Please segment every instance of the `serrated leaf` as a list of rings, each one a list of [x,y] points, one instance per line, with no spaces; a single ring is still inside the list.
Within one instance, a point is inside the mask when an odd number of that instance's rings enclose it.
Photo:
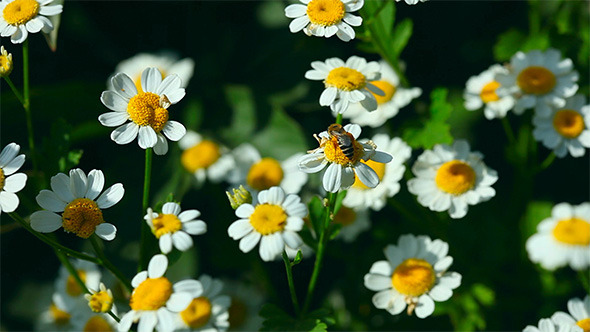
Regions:
[[[300,124],[295,121],[285,113],[283,109],[279,107],[274,107],[268,126],[251,139],[252,144],[260,151],[262,155],[272,156],[278,159],[286,159],[296,153],[306,151],[307,147],[306,139]]]
[[[256,125],[256,118],[254,97],[249,87],[238,85],[231,85],[225,87],[226,100],[231,107],[233,111],[232,119],[230,127],[222,131],[222,135],[227,141],[232,142],[235,146],[249,139],[254,132]]]
[[[403,133],[403,140],[409,144],[413,148],[418,148],[431,149],[436,144],[450,144],[453,142],[453,138],[450,133],[450,127],[448,124],[439,122],[427,122],[423,129],[407,128]]]
[[[311,330],[309,331],[312,332],[323,332],[327,331],[327,325],[324,323],[318,320],[315,327]]]
[[[406,19],[396,25],[393,31],[391,42],[391,51],[394,57],[397,59],[403,50],[406,46],[413,32],[413,21],[407,17]]]
[[[506,61],[510,59],[515,53],[519,51],[526,39],[526,35],[519,30],[513,28],[498,36],[497,41],[493,48],[494,58],[498,61]]]

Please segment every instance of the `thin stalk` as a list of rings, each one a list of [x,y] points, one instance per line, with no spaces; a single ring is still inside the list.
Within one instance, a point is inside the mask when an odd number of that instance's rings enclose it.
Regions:
[[[501,121],[505,132],[510,144],[512,145],[515,141],[515,137],[513,131],[509,122],[507,118],[505,117],[503,117]]]
[[[149,206],[149,197],[151,180],[152,160],[152,148],[147,148],[145,154],[145,162],[144,179],[144,183],[142,205],[142,216],[145,214]],[[147,266],[148,243],[148,239],[150,232],[147,223],[141,221],[141,228],[140,251],[140,257],[138,267],[138,271],[146,270]]]
[[[24,101],[23,97],[18,90],[12,81],[8,76],[5,76],[4,78],[7,83],[10,87],[17,98],[21,103],[23,106],[24,108]]]
[[[90,239],[92,246],[100,260],[100,264],[112,273],[127,289],[130,293],[133,289],[130,282],[122,272],[115,267],[105,255],[100,244],[97,239],[96,235],[92,235]]]
[[[24,93],[23,102],[23,106],[25,110],[28,133],[28,139],[29,147],[31,152],[31,156],[33,167],[35,174],[38,170],[38,166],[37,157],[34,140],[34,131],[32,121],[32,117],[30,105],[30,94],[29,71],[29,50],[28,37],[23,43],[23,95]]]
[[[538,169],[538,171],[541,171],[547,168],[552,164],[556,157],[555,153],[552,151],[540,165]]]
[[[300,309],[298,301],[295,290],[292,271],[292,265],[285,251],[283,251],[282,255],[285,266],[290,292],[291,298],[296,315],[299,316],[300,312]]]
[[[336,122],[334,123],[338,124],[342,124],[342,121],[343,117],[341,113],[339,113],[336,118]]]

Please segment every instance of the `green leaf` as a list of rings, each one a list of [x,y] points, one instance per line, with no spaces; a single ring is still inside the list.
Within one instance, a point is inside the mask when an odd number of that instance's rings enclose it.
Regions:
[[[334,223],[332,226],[330,233],[329,232],[330,236],[329,239],[330,241],[336,238],[340,232],[342,228],[342,224],[338,224]]]
[[[403,140],[409,144],[413,148],[418,148],[431,149],[436,144],[450,144],[453,142],[453,138],[450,132],[450,127],[448,124],[439,122],[427,122],[425,126],[421,129],[411,128],[407,128],[403,133]]]
[[[551,216],[551,212],[553,208],[553,203],[546,201],[531,201],[527,206],[525,214],[522,221],[522,226],[521,230],[524,237],[528,238],[528,237],[536,232],[537,225],[544,219]]]
[[[443,122],[447,120],[450,116],[453,108],[451,104],[447,102],[448,90],[444,88],[437,88],[430,93],[431,102],[430,110],[431,116],[431,121],[439,122]]]
[[[327,324],[320,319],[313,316],[311,314],[307,317],[303,319],[295,319],[273,304],[265,304],[260,311],[259,315],[264,318],[262,325],[261,331],[313,331],[320,332],[327,331]]]
[[[526,52],[532,50],[546,50],[550,45],[550,43],[549,34],[545,32],[544,33],[540,33],[532,36],[529,36],[526,41],[522,46],[521,51]]]
[[[506,61],[510,59],[515,53],[519,51],[521,47],[524,43],[526,39],[526,35],[522,32],[514,28],[512,28],[499,36],[497,41],[493,48],[494,58],[498,61]]]
[[[482,284],[477,283],[479,284],[474,284],[471,289],[471,291],[473,295],[482,305],[486,306],[490,306],[494,304],[495,302],[495,292],[490,288]]]
[[[233,110],[232,121],[229,128],[222,130],[222,136],[228,141],[236,145],[250,139],[250,136],[254,133],[256,125],[256,117],[254,97],[249,87],[238,85],[230,85],[225,87],[226,100]]]
[[[413,21],[407,17],[403,21],[396,25],[395,30],[394,28],[391,43],[391,51],[394,57],[397,59],[403,50],[406,46],[413,32]]]
[[[318,237],[323,231],[323,224],[325,217],[325,209],[324,205],[322,201],[318,196],[313,196],[308,205],[309,215],[313,229]]]
[[[291,263],[291,266],[294,266],[300,263],[302,259],[302,251],[299,249],[294,259]]]
[[[347,191],[345,190],[341,191],[340,190],[337,194],[334,205],[334,209],[333,213],[336,214],[340,209],[342,205],[343,199],[346,197]]]
[[[561,8],[555,16],[555,23],[557,30],[559,34],[565,34],[575,31],[572,22],[572,12],[573,6],[570,2],[566,1],[562,4]]]
[[[62,172],[66,172],[78,165],[81,159],[83,154],[83,150],[73,150],[68,152],[66,156],[61,156],[58,162],[59,171]]]
[[[260,151],[262,155],[272,156],[280,160],[286,159],[296,153],[306,151],[307,145],[304,133],[300,125],[290,117],[279,107],[274,107],[271,118],[266,128],[265,128],[250,140],[254,146]]]

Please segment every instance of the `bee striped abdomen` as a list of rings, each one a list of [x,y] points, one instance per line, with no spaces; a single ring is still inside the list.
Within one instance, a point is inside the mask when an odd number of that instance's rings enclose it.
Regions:
[[[351,161],[354,155],[354,147],[351,141],[348,137],[347,137],[340,136],[337,138],[339,146],[343,154]]]

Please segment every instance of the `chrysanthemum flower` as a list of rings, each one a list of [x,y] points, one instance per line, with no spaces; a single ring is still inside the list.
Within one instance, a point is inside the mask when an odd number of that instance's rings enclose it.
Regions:
[[[335,116],[340,113],[344,113],[348,108],[350,104],[359,102],[362,107],[369,111],[377,110],[378,104],[374,94],[384,97],[385,93],[372,82],[380,79],[380,66],[378,62],[374,61],[368,63],[363,57],[352,56],[345,62],[338,58],[332,58],[328,59],[324,62],[320,61],[315,61],[311,63],[313,69],[306,72],[305,77],[311,80],[319,80],[323,81],[325,88],[320,97],[319,101],[321,106],[330,106],[332,111]]]
[[[193,241],[189,234],[194,235],[204,234],[207,229],[207,225],[201,220],[195,220],[200,216],[200,212],[196,209],[188,210],[182,212],[179,204],[172,202],[166,202],[162,208],[162,213],[155,213],[150,207],[144,218],[154,234],[159,240],[159,246],[162,253],[166,254],[171,252],[173,246],[181,251],[185,251],[193,246]]]
[[[181,87],[185,88],[193,75],[195,63],[191,58],[185,58],[179,61],[177,55],[172,52],[161,52],[156,54],[146,53],[140,53],[130,58],[120,62],[115,69],[115,73],[122,73],[132,78],[138,91],[143,92],[141,84],[141,76],[143,71],[149,67],[153,67],[158,69],[164,78],[173,74],[177,75],[181,80]],[[107,84],[110,88],[114,88],[110,79]]]
[[[186,131],[185,127],[180,123],[169,119],[168,107],[180,101],[185,96],[185,89],[180,87],[182,83],[178,75],[170,75],[162,80],[162,76],[157,68],[147,68],[142,72],[141,83],[143,92],[138,92],[132,79],[122,72],[114,76],[111,80],[114,90],[101,93],[101,102],[113,112],[101,114],[98,119],[106,127],[118,127],[111,134],[111,139],[118,144],[128,144],[137,137],[139,146],[143,149],[154,148],[154,152],[159,155],[167,154],[168,144],[165,137],[173,141],[178,141],[183,137]]]
[[[256,191],[266,190],[274,186],[281,187],[286,194],[294,194],[298,193],[306,182],[308,178],[307,174],[302,174],[299,170],[297,161],[302,154],[297,154],[290,157],[283,161],[270,157],[266,157],[262,158],[256,148],[249,144],[245,143],[235,148],[232,152],[235,163],[234,169],[228,174],[227,179],[231,186],[237,187],[241,184],[246,184],[246,188]]]
[[[51,301],[46,310],[43,311],[35,323],[35,331],[74,331],[72,316],[80,316],[82,310],[87,309],[80,305],[68,307],[63,299],[63,295],[58,293],[52,293]]]
[[[82,238],[88,238],[94,233],[103,239],[109,241],[114,239],[116,234],[116,227],[109,223],[105,222],[102,210],[111,207],[120,201],[125,193],[122,183],[115,184],[107,189],[99,196],[105,184],[103,172],[99,170],[91,170],[87,177],[81,169],[72,169],[68,176],[60,172],[51,178],[51,190],[43,190],[36,196],[36,201],[44,210],[35,212],[31,216],[31,227],[38,232],[47,233],[52,232],[62,227],[67,232],[71,232]]]
[[[570,299],[567,304],[569,314],[564,312],[557,312],[552,315],[551,319],[558,327],[562,328],[566,331],[579,332],[585,332],[590,331],[590,296],[586,295],[583,301],[581,299],[577,298]]]
[[[498,180],[497,172],[483,164],[483,155],[478,152],[470,152],[469,144],[463,140],[456,140],[452,147],[443,144],[434,146],[433,150],[427,150],[422,153],[412,167],[412,171],[417,177],[408,181],[408,190],[418,196],[418,202],[424,206],[434,211],[440,212],[448,210],[451,218],[463,218],[467,213],[469,205],[474,205],[488,200],[495,196],[495,190],[490,186]]]
[[[578,73],[573,70],[573,62],[569,59],[562,60],[560,51],[553,49],[549,49],[544,52],[538,50],[534,50],[527,53],[517,52],[511,59],[508,74],[498,73],[496,76],[496,80],[501,86],[498,91],[501,95],[508,94],[512,94],[516,100],[513,113],[522,114],[525,109],[534,107],[540,103],[551,103],[559,107],[565,106],[565,98],[573,96],[578,89],[578,85],[575,83],[578,79]]]
[[[207,275],[203,275],[198,279],[202,285],[202,289],[191,292],[192,300],[188,307],[176,316],[177,328],[182,331],[188,330],[193,331],[222,332],[227,330],[229,326],[229,314],[228,310],[231,300],[229,296],[220,294],[223,288],[223,284],[220,280],[214,279]]]
[[[361,183],[370,188],[376,187],[379,183],[380,179],[378,175],[368,164],[373,162],[380,163],[387,163],[392,160],[392,156],[382,151],[376,151],[376,145],[370,141],[356,141],[361,132],[360,126],[353,124],[347,124],[343,129],[349,137],[352,143],[353,153],[350,158],[344,154],[339,144],[336,136],[331,137],[326,130],[319,134],[319,139],[320,147],[314,150],[310,151],[299,159],[299,169],[307,173],[314,173],[319,172],[326,168],[323,178],[323,186],[326,191],[331,192],[336,192],[341,189],[346,189],[352,186],[355,181],[355,177],[359,179]]]
[[[4,77],[9,76],[12,71],[13,67],[13,65],[12,54],[7,52],[4,47],[5,46],[0,46],[0,77]]]
[[[543,319],[539,319],[538,327],[529,325],[524,328],[522,332],[557,332],[557,331],[561,332],[565,332],[565,331],[557,329],[551,319],[547,318]]]
[[[590,203],[586,202],[576,206],[565,203],[558,204],[553,207],[551,217],[545,219],[538,224],[537,229],[537,233],[533,234],[526,242],[526,247],[530,260],[536,263],[540,263],[543,268],[551,270],[567,265],[576,270],[582,270],[590,267]]]
[[[152,257],[149,263],[147,271],[141,271],[133,278],[131,283],[134,288],[129,303],[131,310],[122,316],[118,326],[118,331],[123,332],[129,331],[133,323],[139,322],[137,329],[138,332],[151,332],[156,328],[159,332],[172,331],[174,330],[175,315],[188,307],[192,299],[191,293],[202,290],[202,284],[198,281],[189,279],[178,282],[173,285],[164,275],[168,266],[168,260],[165,255],[159,254]]]
[[[110,311],[114,306],[114,301],[112,291],[105,286],[104,283],[100,282],[99,289],[95,289],[89,288],[89,291],[93,294],[84,294],[84,298],[88,301],[88,305],[92,312],[99,313],[105,313]]]
[[[55,281],[55,289],[57,293],[61,295],[62,302],[66,309],[85,304],[85,297],[84,299],[85,290],[81,288],[77,281],[68,271],[65,266],[60,266],[58,278]],[[102,275],[97,265],[88,261],[78,260],[73,260],[72,264],[78,275],[88,289],[98,289]]]
[[[303,30],[306,35],[311,36],[324,37],[328,38],[336,34],[341,40],[346,42],[355,38],[355,30],[350,26],[360,26],[362,22],[362,18],[349,13],[360,10],[364,4],[364,0],[300,0],[303,4],[292,4],[285,8],[285,13],[286,17],[295,19],[289,24],[290,32],[295,33]]]
[[[372,141],[378,146],[380,150],[395,157],[392,161],[386,164],[377,162],[370,160],[364,163],[374,170],[380,179],[380,183],[375,188],[369,188],[356,178],[354,183],[348,190],[343,202],[347,206],[357,208],[370,208],[376,211],[381,210],[385,205],[388,198],[393,196],[399,192],[400,186],[399,181],[403,176],[405,169],[404,163],[411,155],[411,148],[401,139],[396,137],[392,139],[386,134],[378,134],[373,137]]]
[[[343,115],[344,118],[349,118],[351,122],[364,126],[369,126],[375,128],[381,126],[388,120],[397,115],[400,109],[406,106],[414,99],[420,96],[423,91],[419,88],[405,88],[399,85],[399,77],[386,61],[381,60],[379,63],[381,67],[381,79],[370,83],[383,91],[383,95],[372,93],[377,102],[377,109],[374,111],[369,111],[363,107],[360,103],[354,103],[350,104],[348,110]]]
[[[513,96],[508,94],[500,96],[497,91],[501,84],[495,80],[496,74],[508,74],[509,70],[498,64],[494,64],[486,70],[478,75],[470,77],[467,82],[463,96],[465,100],[464,107],[468,110],[472,111],[477,110],[485,105],[484,112],[484,116],[489,120],[496,118],[502,118],[506,116],[507,112],[513,108],[515,101]]]
[[[357,238],[359,234],[369,229],[371,225],[371,222],[369,218],[369,210],[366,208],[358,208],[354,209],[344,205],[343,204],[334,216],[333,221],[334,224],[341,224],[342,226],[338,235],[337,238],[342,238],[344,242],[352,242]]]
[[[181,163],[187,171],[193,174],[199,184],[204,182],[206,178],[216,183],[224,181],[227,175],[235,166],[234,158],[227,148],[211,140],[205,139],[198,133],[189,130],[179,142],[179,146],[183,151],[181,157]]]
[[[297,232],[303,228],[303,219],[307,214],[307,209],[298,196],[293,194],[288,195],[279,187],[273,187],[258,194],[258,203],[255,207],[251,204],[243,204],[236,209],[235,213],[240,219],[232,223],[228,229],[228,235],[235,240],[240,240],[239,247],[242,252],[246,253],[250,251],[260,242],[259,251],[260,257],[265,261],[270,261],[283,252],[285,245],[295,250],[303,243]]]
[[[385,309],[394,316],[406,309],[410,316],[414,310],[418,318],[425,318],[432,314],[435,306],[434,301],[441,302],[448,300],[452,295],[454,289],[461,284],[461,274],[454,272],[446,272],[454,260],[448,255],[448,244],[438,239],[432,240],[427,236],[416,236],[409,234],[400,236],[397,245],[388,245],[384,251],[387,260],[374,263],[371,268],[369,273],[365,275],[364,280],[365,285],[368,289],[379,292],[373,296],[372,301],[376,308]]]
[[[533,134],[536,140],[542,141],[543,145],[553,150],[557,157],[565,157],[568,152],[574,157],[580,157],[585,155],[585,148],[590,148],[590,105],[586,105],[586,97],[578,94],[566,100],[564,107],[556,107],[552,105],[545,104],[541,104],[537,106],[533,120],[535,127]]]
[[[47,16],[53,16],[61,13],[63,5],[50,5],[54,0],[2,0],[0,3],[0,11],[3,15],[0,15],[0,35],[3,37],[11,36],[11,42],[14,44],[23,43],[27,38],[29,33],[36,33],[40,31],[48,33],[54,29],[53,25]]]
[[[15,143],[10,143],[1,150],[0,155],[0,214],[2,211],[6,213],[15,211],[19,204],[19,199],[16,193],[23,189],[27,180],[26,174],[22,173],[16,173],[23,164],[25,160],[25,154],[17,155],[21,147]]]

